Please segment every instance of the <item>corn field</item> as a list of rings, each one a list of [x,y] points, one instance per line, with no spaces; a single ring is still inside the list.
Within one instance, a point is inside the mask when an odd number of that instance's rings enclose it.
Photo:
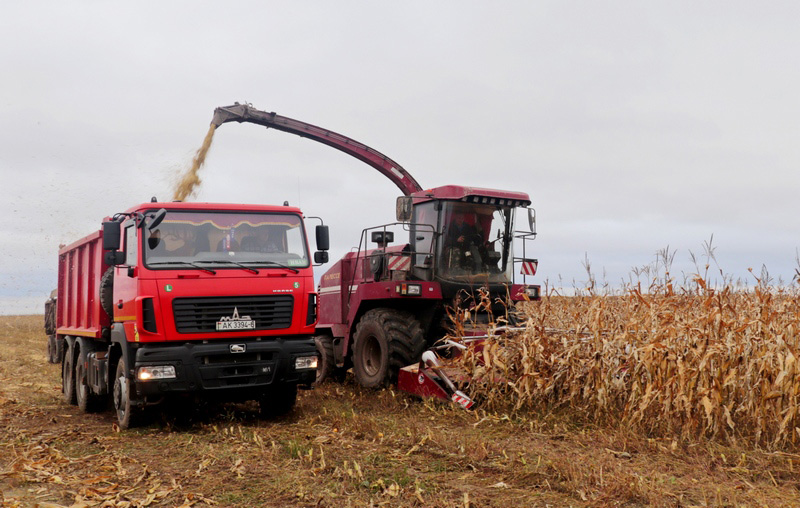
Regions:
[[[721,288],[711,288],[701,276],[676,289],[668,277],[643,290],[640,285],[630,285],[616,294],[596,294],[593,290],[582,296],[568,297],[552,294],[522,306],[523,328],[489,339],[482,350],[470,350],[456,361],[469,371],[469,393],[481,399],[485,407],[500,410],[529,411],[574,411],[582,418],[601,423],[615,422],[659,437],[710,438],[731,441],[746,440],[769,448],[796,447],[800,439],[800,335],[800,292],[795,287],[782,289],[761,284],[749,289],[735,289],[730,283]]]

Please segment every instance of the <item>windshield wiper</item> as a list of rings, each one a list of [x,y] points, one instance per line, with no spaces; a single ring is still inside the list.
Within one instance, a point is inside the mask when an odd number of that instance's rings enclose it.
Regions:
[[[293,271],[295,273],[299,273],[299,270],[289,266],[283,264],[278,262],[267,260],[261,261],[247,261],[242,263],[259,264],[267,264],[272,266],[276,266],[282,268]]]
[[[201,260],[197,262],[210,263],[216,263],[231,264],[251,272],[255,274],[259,274],[260,273],[257,269],[250,267],[238,262],[229,260]]]
[[[203,267],[192,262],[184,261],[167,261],[163,262],[153,262],[149,263],[150,266],[159,265],[188,265],[198,269],[212,274],[216,274],[216,271],[208,268]]]

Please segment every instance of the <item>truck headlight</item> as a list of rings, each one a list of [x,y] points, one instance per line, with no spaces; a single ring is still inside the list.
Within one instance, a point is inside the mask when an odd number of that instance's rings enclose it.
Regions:
[[[162,366],[147,366],[139,367],[137,371],[137,378],[141,381],[146,381],[160,379],[172,379],[176,378],[176,371],[174,366],[170,365],[164,365]]]
[[[302,357],[297,357],[295,360],[295,370],[302,370],[317,369],[318,360],[317,356],[306,356]]]

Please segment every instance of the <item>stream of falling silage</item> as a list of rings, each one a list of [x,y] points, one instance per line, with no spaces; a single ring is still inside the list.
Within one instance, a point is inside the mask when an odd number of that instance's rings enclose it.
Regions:
[[[209,149],[211,145],[216,127],[212,123],[206,135],[202,145],[193,158],[191,167],[181,178],[177,183],[173,192],[173,201],[184,201],[188,198],[194,196],[197,192],[202,182],[200,178],[199,173],[205,161]]]

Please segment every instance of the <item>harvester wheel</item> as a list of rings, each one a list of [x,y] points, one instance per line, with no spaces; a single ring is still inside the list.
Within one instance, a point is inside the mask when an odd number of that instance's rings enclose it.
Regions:
[[[119,428],[124,430],[137,426],[142,409],[137,407],[133,400],[131,395],[134,389],[132,380],[127,377],[123,358],[120,358],[117,365],[113,390],[113,397],[114,407],[117,414]]]
[[[114,271],[114,267],[109,267],[104,273],[101,278],[99,288],[99,294],[101,307],[109,318],[113,318],[113,291]]]
[[[315,383],[318,384],[322,383],[331,376],[336,368],[333,350],[333,340],[331,336],[327,335],[319,335],[314,337],[315,343],[319,358],[316,374],[316,378]]]
[[[63,400],[68,404],[74,405],[77,403],[75,385],[75,366],[74,343],[75,342],[69,341],[65,343],[65,353],[62,362],[62,384]]]
[[[270,388],[263,393],[259,401],[260,409],[260,413],[263,418],[271,418],[281,416],[291,411],[296,403],[298,390],[296,384],[279,384]]]
[[[359,383],[366,388],[373,388],[396,382],[398,373],[401,368],[419,360],[426,347],[425,340],[420,323],[411,313],[392,309],[374,309],[367,312],[357,324],[354,340],[353,359],[355,376]]]
[[[86,358],[83,351],[79,351],[77,357],[78,359],[75,368],[75,382],[76,402],[80,410],[87,413],[100,411],[102,408],[103,397],[92,393],[91,389],[88,384],[88,376],[86,366]]]

